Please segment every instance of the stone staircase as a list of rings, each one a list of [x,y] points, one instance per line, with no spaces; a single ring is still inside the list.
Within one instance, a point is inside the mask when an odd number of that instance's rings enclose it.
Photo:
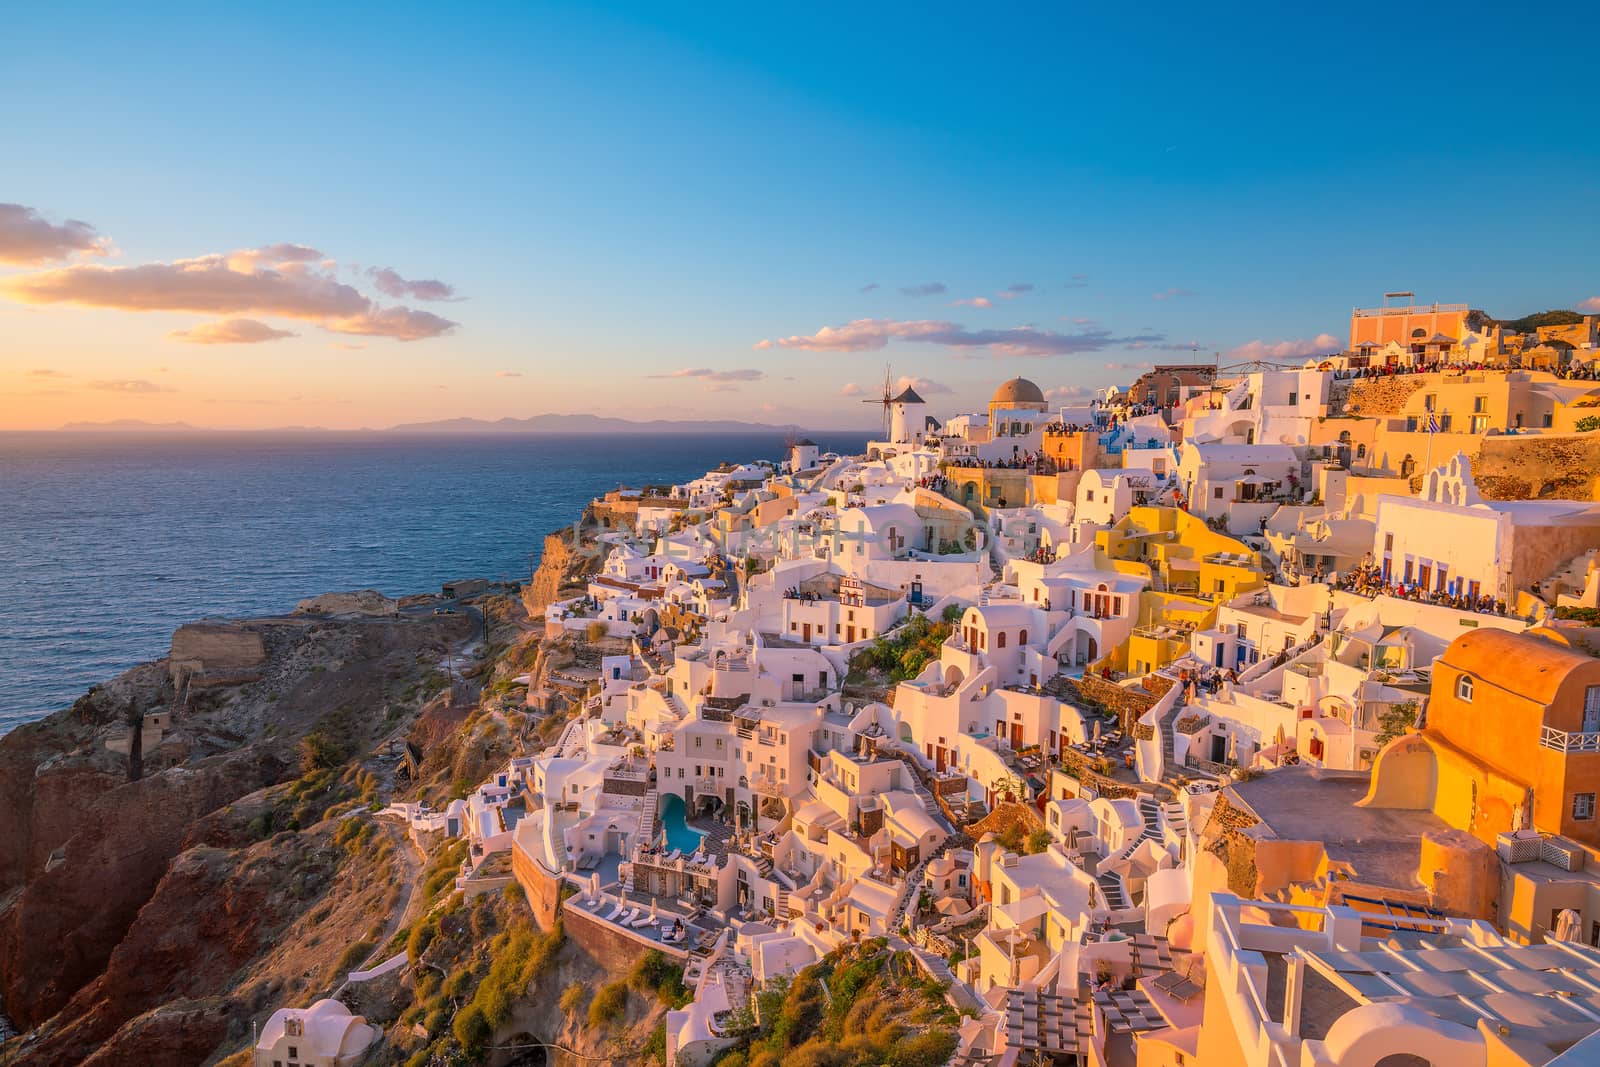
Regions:
[[[1181,803],[1174,801],[1169,801],[1161,805],[1168,826],[1181,838],[1187,839],[1188,826],[1184,809]]]
[[[1112,910],[1126,909],[1130,906],[1123,878],[1120,874],[1108,871],[1097,876],[1097,882],[1100,886],[1107,907]]]
[[[955,978],[945,959],[919,946],[912,946],[911,951],[923,970],[933,980],[943,984],[945,988],[960,1010],[971,1012],[975,1015],[986,1007],[966,985]]]
[[[1162,748],[1162,765],[1161,780],[1165,782],[1174,782],[1180,777],[1179,770],[1175,765],[1175,723],[1184,704],[1181,693],[1166,714],[1157,722]]]
[[[1145,841],[1154,840],[1159,842],[1162,838],[1161,813],[1161,804],[1152,795],[1142,793],[1136,801],[1143,825],[1141,832],[1116,856],[1114,860],[1126,860]]]
[[[970,846],[970,840],[965,833],[956,833],[949,836],[914,868],[906,873],[895,906],[887,920],[887,929],[892,932],[898,931],[902,920],[912,901],[920,895],[924,875],[927,868],[932,862],[953,848]]]
[[[651,786],[643,797],[643,809],[639,825],[638,842],[645,845],[653,844],[657,831],[658,790],[655,786]]]

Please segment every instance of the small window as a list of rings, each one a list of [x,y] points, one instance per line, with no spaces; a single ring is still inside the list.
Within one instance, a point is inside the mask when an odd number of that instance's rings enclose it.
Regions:
[[[1596,794],[1591,792],[1573,794],[1572,814],[1573,820],[1584,821],[1592,820],[1595,814]]]
[[[1219,500],[1223,498],[1224,491],[1223,487],[1219,486],[1214,488],[1213,493],[1214,498]]]
[[[1456,695],[1458,699],[1465,703],[1471,703],[1473,699],[1473,679],[1467,675],[1463,675],[1458,678],[1456,686]]]
[[[1006,635],[1002,630],[997,633],[997,648],[1006,648]]]

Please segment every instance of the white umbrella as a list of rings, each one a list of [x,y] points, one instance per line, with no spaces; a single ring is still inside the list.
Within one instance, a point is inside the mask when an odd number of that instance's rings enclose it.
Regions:
[[[658,921],[658,906],[656,898],[652,898],[650,910],[650,920],[653,925]]]
[[[1092,725],[1092,741],[1097,742],[1100,740],[1102,727],[1101,721],[1097,716]]]
[[[600,884],[598,870],[590,875],[589,898],[591,902],[597,900],[600,894]]]
[[[1581,932],[1581,919],[1577,912],[1571,909],[1562,909],[1558,914],[1554,932],[1555,938],[1560,941],[1573,942],[1580,940]]]

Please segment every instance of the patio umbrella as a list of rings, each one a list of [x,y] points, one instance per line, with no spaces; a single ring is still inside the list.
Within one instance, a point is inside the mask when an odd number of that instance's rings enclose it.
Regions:
[[[1581,919],[1577,912],[1571,909],[1562,909],[1557,918],[1554,934],[1557,940],[1571,942],[1580,941],[1581,929]]]
[[[600,892],[599,872],[597,871],[592,873],[590,877],[589,898],[591,902],[598,899]]]
[[[656,899],[652,898],[650,909],[650,920],[652,924],[657,923],[659,918],[658,913],[658,904]]]
[[[1101,720],[1097,717],[1092,724],[1092,741],[1097,742],[1100,740],[1102,727]]]

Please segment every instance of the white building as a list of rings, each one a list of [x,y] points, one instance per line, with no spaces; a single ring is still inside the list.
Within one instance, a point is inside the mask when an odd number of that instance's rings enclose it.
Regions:
[[[364,1017],[351,1014],[343,1003],[324,998],[305,1009],[282,1008],[274,1012],[262,1029],[254,1049],[254,1067],[346,1067],[360,1062],[369,1046],[381,1036],[381,1030],[366,1023]]]

